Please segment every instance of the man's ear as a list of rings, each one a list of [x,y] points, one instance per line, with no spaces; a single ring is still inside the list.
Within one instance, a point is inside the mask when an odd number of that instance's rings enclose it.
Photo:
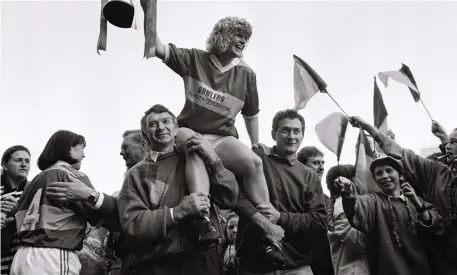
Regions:
[[[276,141],[276,136],[275,135],[276,133],[273,129],[271,132],[272,139],[275,141]]]

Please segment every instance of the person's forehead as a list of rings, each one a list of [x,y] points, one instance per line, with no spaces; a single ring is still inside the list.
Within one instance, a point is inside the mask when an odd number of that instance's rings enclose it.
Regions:
[[[457,130],[453,130],[449,135],[449,139],[453,139],[457,140]]]
[[[310,162],[320,161],[324,161],[324,157],[320,155],[311,157],[308,158]]]
[[[235,217],[231,218],[228,222],[228,224],[234,224],[238,223],[239,218],[238,217]]]
[[[300,129],[302,128],[302,124],[300,120],[297,118],[292,118],[294,119],[288,118],[284,118],[279,121],[279,127],[277,128],[300,128]]]
[[[391,165],[385,164],[381,164],[377,165],[374,169],[374,171],[384,170],[391,169],[395,170]]]
[[[17,151],[12,154],[10,158],[13,159],[23,158],[28,159],[30,158],[30,156],[26,151],[20,150],[21,151]]]
[[[162,113],[152,113],[147,116],[148,123],[149,122],[154,121],[160,121],[166,119],[172,119],[172,117],[168,112],[164,112]]]

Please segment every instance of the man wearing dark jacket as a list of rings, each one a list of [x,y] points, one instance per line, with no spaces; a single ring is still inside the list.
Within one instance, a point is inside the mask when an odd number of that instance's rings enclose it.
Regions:
[[[310,267],[312,256],[310,245],[310,238],[318,232],[326,232],[326,213],[322,188],[316,172],[297,161],[296,153],[302,141],[305,127],[305,122],[302,116],[292,110],[285,110],[277,113],[273,119],[272,136],[276,143],[269,153],[265,153],[261,148],[253,149],[262,159],[264,171],[269,189],[270,200],[274,207],[266,205],[260,205],[256,208],[246,199],[241,194],[235,210],[240,217],[237,241],[240,274],[270,274],[281,269],[281,274],[292,274],[309,275],[313,274]],[[263,235],[276,246],[280,243],[284,260],[283,265],[278,265],[266,260],[266,256],[258,245]],[[281,227],[284,231],[277,230],[276,226]]]
[[[216,211],[210,200],[221,208],[232,208],[236,203],[238,192],[238,185],[233,174],[225,168],[209,142],[197,135],[188,140],[187,144],[189,150],[197,152],[206,162],[211,182],[211,196],[198,192],[189,194],[185,180],[185,156],[177,151],[175,144],[175,137],[178,127],[176,118],[168,109],[161,105],[155,105],[146,112],[141,121],[142,137],[148,142],[151,149],[148,156],[128,171],[118,198],[118,205],[122,232],[125,236],[132,253],[130,267],[136,274],[173,275],[191,275],[195,274],[206,275],[215,275],[222,274],[221,260],[218,242],[202,243],[198,241],[198,228],[194,222],[200,213],[209,211],[211,221],[219,232],[219,236],[223,236]]]

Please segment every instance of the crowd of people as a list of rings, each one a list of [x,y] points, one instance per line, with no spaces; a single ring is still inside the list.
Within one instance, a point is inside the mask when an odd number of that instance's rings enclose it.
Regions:
[[[32,274],[54,274],[121,275],[136,274],[168,275],[221,274],[345,275],[354,274],[393,275],[457,275],[457,218],[456,185],[457,129],[448,134],[438,122],[432,122],[432,132],[441,142],[441,153],[424,158],[398,145],[392,132],[384,133],[360,117],[350,117],[350,123],[368,133],[380,148],[377,158],[367,167],[378,187],[375,191],[367,191],[367,184],[356,177],[356,166],[342,163],[330,168],[324,179],[324,155],[315,145],[300,148],[306,128],[305,117],[290,109],[277,111],[272,121],[271,134],[275,146],[270,147],[260,142],[258,121],[259,105],[255,72],[242,60],[242,53],[252,34],[252,28],[246,20],[228,16],[216,24],[207,42],[207,50],[185,49],[157,41],[155,53],[167,66],[183,78],[186,95],[185,106],[178,116],[161,104],[156,104],[147,110],[139,121],[140,129],[124,132],[120,155],[125,161],[127,170],[120,191],[110,195],[98,191],[81,169],[86,141],[85,136],[69,131],[59,130],[51,136],[37,160],[40,173],[29,182],[28,175],[33,158],[26,146],[18,145],[8,148],[2,156],[1,193],[1,274],[21,275]],[[247,146],[240,141],[233,122],[241,111],[252,146]],[[324,195],[323,188],[329,189],[330,196]]]

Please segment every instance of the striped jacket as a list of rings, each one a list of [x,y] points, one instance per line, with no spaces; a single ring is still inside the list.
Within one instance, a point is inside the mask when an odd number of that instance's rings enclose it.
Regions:
[[[88,177],[84,174],[66,165],[54,165],[37,175],[27,187],[24,192],[18,204],[18,211],[16,214],[16,224],[18,231],[18,236],[20,244],[26,246],[67,249],[70,250],[82,250],[87,222],[93,225],[97,223],[104,223],[104,217],[113,218],[117,213],[117,209],[115,205],[110,207],[112,213],[108,213],[102,209],[96,210],[87,202],[60,202],[54,201],[46,196],[46,189],[49,183],[54,182],[65,182],[69,181],[69,175],[73,176],[91,188],[93,187]],[[108,203],[115,204],[110,196],[105,195],[104,204]]]

